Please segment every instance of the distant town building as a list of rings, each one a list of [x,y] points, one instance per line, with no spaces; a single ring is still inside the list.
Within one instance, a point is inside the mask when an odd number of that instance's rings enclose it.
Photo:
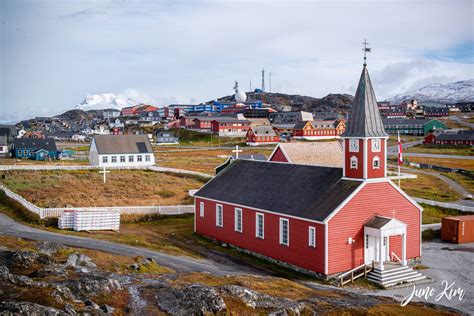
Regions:
[[[138,112],[139,106],[135,105],[137,106],[134,106],[122,108],[121,115],[122,116],[134,116],[138,114]]]
[[[319,139],[328,139],[337,138],[344,133],[346,127],[344,119],[337,119],[333,120],[325,120],[305,121],[296,123],[293,129],[292,137],[296,139],[316,140]]]
[[[89,161],[91,166],[108,167],[141,167],[154,165],[155,161],[151,144],[147,135],[95,135],[92,140],[89,152]]]
[[[251,122],[248,120],[239,120],[238,118],[228,117],[215,117],[211,122],[211,131],[218,134],[219,136],[232,137],[245,137],[250,127]]]
[[[456,104],[461,111],[462,112],[471,112],[474,107],[474,102],[458,102]]]
[[[403,135],[413,135],[422,136],[434,131],[446,129],[446,126],[441,122],[437,120],[433,119],[384,119],[383,121],[384,127],[387,132],[391,134],[396,134],[399,132]]]
[[[166,131],[158,131],[156,134],[155,138],[157,146],[158,145],[166,145],[179,144],[179,139],[174,133]]]
[[[442,117],[449,116],[449,108],[447,107],[424,107],[423,109],[423,113],[425,117]]]
[[[0,136],[4,136],[6,137],[8,142],[10,143],[12,142],[14,138],[18,136],[18,131],[15,125],[0,125]]]
[[[45,136],[43,132],[41,131],[27,131],[23,134],[22,138],[45,138]]]
[[[103,115],[104,119],[109,119],[119,117],[121,113],[121,111],[117,109],[106,109],[104,110],[103,111]]]
[[[4,157],[8,155],[9,153],[9,144],[6,136],[0,136],[0,157]]]
[[[58,151],[54,139],[50,138],[14,138],[13,152],[15,158],[39,160],[58,159]]]
[[[313,119],[313,114],[309,112],[301,111],[292,111],[290,112],[278,112],[270,113],[269,115],[269,119],[272,124],[286,124],[293,123],[293,124],[304,121],[312,121]]]
[[[431,133],[427,135],[424,139],[423,143],[426,144],[447,145],[462,146],[474,146],[474,131],[470,130],[462,130],[455,132],[451,132]]]
[[[249,146],[253,146],[266,145],[275,144],[279,142],[280,138],[278,134],[274,131],[273,126],[267,125],[258,125],[250,127],[246,135],[246,144]]]

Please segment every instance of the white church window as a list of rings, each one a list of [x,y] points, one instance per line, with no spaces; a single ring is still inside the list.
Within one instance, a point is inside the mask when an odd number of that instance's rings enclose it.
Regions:
[[[128,162],[134,162],[134,156],[132,155],[130,155],[128,160],[130,161]]]
[[[380,169],[380,158],[377,156],[373,158],[373,169]]]
[[[357,157],[353,156],[350,159],[350,169],[357,169],[358,167],[358,162]]]
[[[280,244],[289,246],[289,223],[288,219],[280,218]]]
[[[117,161],[117,156],[113,156],[112,155],[111,160],[112,163],[116,163]]]
[[[204,202],[200,202],[200,217],[204,217]]]
[[[235,231],[240,232],[242,232],[242,209],[238,208],[235,208]]]
[[[151,160],[151,159],[150,155],[145,155],[145,160],[146,162],[150,162]]]
[[[216,207],[216,226],[223,227],[223,206],[219,204],[217,204]]]
[[[107,156],[103,156],[102,159],[103,163],[108,163],[108,157]]]
[[[256,213],[256,237],[259,238],[264,239],[264,214],[260,213]]]
[[[125,156],[120,156],[120,162],[124,163],[125,161]]]
[[[308,243],[309,247],[316,247],[316,228],[311,226],[308,231]]]
[[[143,156],[139,155],[137,157],[137,162],[142,162],[142,157]]]

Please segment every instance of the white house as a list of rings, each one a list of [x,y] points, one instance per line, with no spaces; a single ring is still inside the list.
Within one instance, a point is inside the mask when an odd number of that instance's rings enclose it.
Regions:
[[[89,161],[91,166],[108,167],[141,167],[154,165],[155,161],[151,144],[147,135],[95,135],[92,140],[89,153]]]

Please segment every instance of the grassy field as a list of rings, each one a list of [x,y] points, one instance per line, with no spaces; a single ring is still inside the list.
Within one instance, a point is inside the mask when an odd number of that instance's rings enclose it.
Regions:
[[[89,162],[86,160],[62,160],[42,161],[38,161],[30,159],[23,159],[5,158],[1,158],[0,161],[0,165],[89,165]]]
[[[232,149],[218,149],[214,150],[204,149],[200,150],[180,149],[175,149],[155,148],[155,158],[159,166],[175,168],[196,171],[211,174],[215,174],[215,168],[226,161],[231,154],[233,154]],[[263,153],[268,157],[271,153],[273,149],[265,148],[252,149],[248,148],[242,148],[243,152],[240,154],[250,154]]]
[[[457,168],[474,171],[474,160],[464,159],[439,158],[423,157],[404,157],[404,162],[422,163],[429,164],[446,167],[453,168]]]
[[[92,170],[68,171],[10,171],[5,174],[5,179],[0,180],[3,185],[35,204],[42,207],[62,207],[66,205],[78,207],[107,206],[134,206],[190,204],[193,200],[188,195],[188,190],[201,188],[204,181],[195,177],[170,174],[144,170],[112,170],[107,176],[107,182],[104,186],[102,175]]]
[[[472,194],[474,195],[474,180],[473,180],[467,176],[464,175],[459,173],[441,173],[445,176],[457,182],[461,185]]]
[[[425,145],[419,145],[408,148],[404,151],[407,152],[422,153],[437,154],[452,155],[473,156],[474,154],[474,148],[471,146],[445,146]]]
[[[433,176],[425,174],[417,174],[417,179],[401,180],[401,188],[410,196],[433,200],[440,201],[455,201],[460,199],[462,197],[456,191],[450,188],[441,180]]]
[[[443,217],[452,216],[466,215],[470,215],[471,213],[462,212],[454,209],[449,209],[420,203],[424,210],[423,211],[423,216],[422,220],[423,224],[427,224],[440,223]]]

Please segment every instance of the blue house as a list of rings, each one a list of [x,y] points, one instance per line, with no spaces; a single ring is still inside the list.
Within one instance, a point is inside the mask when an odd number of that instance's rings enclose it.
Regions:
[[[58,159],[58,151],[54,139],[50,138],[43,139],[39,138],[15,138],[14,141],[13,154],[15,158],[31,159],[35,160],[39,160]]]

